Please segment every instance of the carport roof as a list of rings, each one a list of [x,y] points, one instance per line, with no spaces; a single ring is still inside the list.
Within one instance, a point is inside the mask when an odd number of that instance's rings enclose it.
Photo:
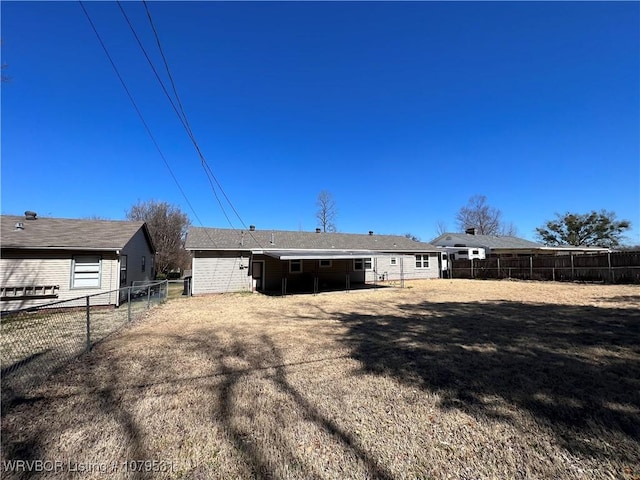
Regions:
[[[380,252],[357,250],[296,250],[269,250],[262,252],[266,255],[281,260],[331,260],[346,259],[363,258],[375,256],[379,256]]]

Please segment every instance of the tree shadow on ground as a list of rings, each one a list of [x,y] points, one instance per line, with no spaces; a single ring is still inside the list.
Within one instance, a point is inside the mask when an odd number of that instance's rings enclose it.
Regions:
[[[298,451],[294,442],[279,431],[289,422],[295,421],[297,416],[314,425],[317,430],[326,434],[362,466],[367,478],[389,480],[393,478],[392,474],[362,447],[355,436],[342,428],[333,420],[325,415],[288,380],[286,368],[312,362],[285,363],[284,357],[275,343],[268,335],[262,334],[258,343],[250,344],[240,339],[227,346],[212,336],[198,340],[191,339],[188,349],[216,357],[215,365],[223,379],[222,384],[214,387],[211,392],[213,398],[218,399],[212,405],[211,416],[214,421],[222,424],[228,440],[241,455],[253,478],[265,479],[286,477],[282,467],[295,469],[303,478],[316,479],[322,478],[311,462],[307,462]],[[254,388],[260,388],[261,381],[273,388],[261,393],[272,401],[280,398],[278,405],[272,412],[273,417],[267,425],[261,425],[258,412],[260,406],[237,398],[247,394],[239,394],[248,376],[260,376]],[[224,365],[231,358],[248,366],[238,369]],[[254,422],[250,429],[238,421],[244,416],[254,417]],[[266,445],[279,451],[277,460],[267,450]],[[269,442],[256,437],[255,432],[271,437]]]
[[[287,370],[292,367],[347,357],[333,357],[288,363],[274,340],[265,334],[250,338],[224,339],[209,330],[201,334],[160,336],[167,342],[144,363],[144,377],[133,376],[127,371],[131,358],[104,358],[95,362],[88,356],[75,364],[71,375],[65,379],[64,371],[52,381],[52,390],[38,396],[20,397],[7,407],[7,416],[15,416],[21,419],[33,418],[34,422],[25,429],[16,420],[3,427],[3,460],[26,460],[47,458],[49,443],[66,431],[81,432],[89,444],[95,441],[95,423],[111,420],[107,436],[122,438],[121,449],[111,452],[117,460],[123,452],[127,458],[151,459],[154,455],[135,404],[136,394],[154,390],[165,395],[185,395],[201,388],[205,391],[204,398],[194,397],[190,408],[197,410],[204,406],[197,421],[219,427],[223,435],[220,443],[230,445],[240,460],[236,478],[285,478],[292,473],[299,478],[320,479],[323,475],[300,447],[299,439],[282,432],[292,421],[312,425],[313,432],[329,439],[359,465],[367,478],[392,479],[393,475],[363,447],[354,433],[346,430],[314,404],[288,378]],[[183,472],[189,478],[221,478],[214,465],[203,463]],[[181,370],[170,363],[176,361],[176,350],[180,351],[180,358],[202,360],[198,374]],[[131,472],[129,479],[152,478],[143,472]],[[54,411],[60,416],[49,422]],[[189,410],[190,422],[196,414]],[[263,407],[269,409],[268,415],[262,412]],[[55,383],[64,388],[55,389]]]
[[[602,439],[603,432],[613,442],[622,441],[612,449],[620,461],[638,463],[640,459],[637,448],[640,437],[640,317],[638,310],[554,305],[534,305],[503,301],[492,303],[438,303],[398,304],[391,315],[342,314],[338,316],[348,330],[342,341],[351,349],[353,358],[361,361],[363,372],[391,376],[401,382],[439,393],[442,408],[457,408],[473,415],[512,421],[504,402],[530,413],[536,420],[552,430],[561,445],[572,453],[610,459],[612,451]]]

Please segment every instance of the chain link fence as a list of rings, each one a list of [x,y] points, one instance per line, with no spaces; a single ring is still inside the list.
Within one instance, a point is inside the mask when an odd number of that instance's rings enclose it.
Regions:
[[[165,301],[168,294],[168,281],[158,282],[135,282],[132,286],[97,294],[14,311],[3,312],[0,321],[0,331],[2,394],[3,400],[26,393],[30,387],[36,385],[53,372],[81,353],[88,351],[96,344],[128,323],[142,316],[148,309]]]

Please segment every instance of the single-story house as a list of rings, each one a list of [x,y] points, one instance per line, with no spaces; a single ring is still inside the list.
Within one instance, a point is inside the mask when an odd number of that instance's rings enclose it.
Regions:
[[[208,228],[192,228],[188,231],[185,248],[192,254],[191,291],[193,295],[212,293],[247,291],[271,292],[285,294],[291,292],[316,292],[333,289],[348,289],[354,286],[380,282],[416,279],[438,278],[440,273],[440,254],[433,245],[394,235],[357,234],[315,232],[293,231],[257,230],[253,225],[247,230]]]
[[[40,218],[33,212],[25,212],[25,217],[1,215],[0,264],[1,311],[5,311],[36,306],[93,294],[112,292],[95,298],[93,304],[119,305],[121,299],[113,290],[130,285],[135,281],[148,281],[154,278],[154,260],[155,250],[146,222],[50,218]]]
[[[484,248],[486,257],[506,257],[552,255],[562,255],[596,253],[606,253],[610,251],[608,248],[592,247],[562,246],[548,246],[514,236],[504,236],[484,235],[476,234],[476,229],[469,229],[464,233],[444,233],[430,242],[434,245],[439,247]],[[450,255],[451,260],[458,258],[453,251]]]

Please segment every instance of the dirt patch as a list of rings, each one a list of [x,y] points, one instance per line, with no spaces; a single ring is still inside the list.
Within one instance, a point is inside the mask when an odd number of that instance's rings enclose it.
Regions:
[[[171,300],[149,318],[113,336],[29,394],[2,405],[2,460],[44,460],[64,462],[60,475],[74,477],[68,467],[91,465],[105,469],[116,478],[539,478],[638,478],[640,471],[640,289],[636,286],[585,285],[507,281],[436,280],[407,283],[408,288],[278,298],[246,293]],[[87,471],[80,478],[104,478],[104,471]],[[24,475],[4,468],[4,478],[19,478]],[[134,470],[129,460],[147,460]]]

